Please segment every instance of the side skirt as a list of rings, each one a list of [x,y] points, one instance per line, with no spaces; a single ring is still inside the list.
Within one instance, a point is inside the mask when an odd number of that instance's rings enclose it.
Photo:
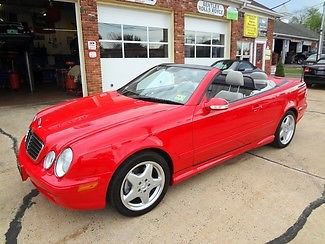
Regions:
[[[274,141],[275,136],[273,135],[262,140],[245,146],[230,152],[219,157],[200,164],[198,165],[193,166],[179,172],[173,175],[172,181],[172,185],[178,184],[187,179],[213,167],[224,162],[248,151],[268,144]]]

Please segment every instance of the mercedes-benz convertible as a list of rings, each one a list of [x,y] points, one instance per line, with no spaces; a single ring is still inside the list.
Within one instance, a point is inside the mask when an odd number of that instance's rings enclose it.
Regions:
[[[158,205],[164,196],[169,186],[176,184],[247,151],[268,144],[281,148],[288,146],[294,137],[297,122],[301,119],[306,109],[306,84],[299,80],[271,79],[264,73],[258,71],[246,77],[239,71],[230,71],[225,75],[221,74],[219,69],[213,67],[170,64],[161,64],[147,71],[116,91],[103,93],[62,103],[48,108],[35,115],[26,135],[22,140],[18,155],[18,166],[23,180],[30,179],[37,189],[50,200],[64,207],[75,209],[95,209],[104,208],[108,202],[121,213],[128,216],[137,216],[148,212]]]

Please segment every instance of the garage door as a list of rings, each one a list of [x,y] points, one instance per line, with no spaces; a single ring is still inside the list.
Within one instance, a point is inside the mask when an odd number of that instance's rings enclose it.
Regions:
[[[195,64],[210,65],[216,61],[222,59],[230,57],[230,25],[228,22],[209,20],[190,17],[185,17],[185,63],[191,64]]]
[[[171,15],[165,13],[112,6],[99,5],[98,10],[101,57],[102,83],[104,91],[115,90],[119,88],[146,70],[158,64],[162,63],[171,62],[171,51],[172,45],[170,29],[171,23]]]

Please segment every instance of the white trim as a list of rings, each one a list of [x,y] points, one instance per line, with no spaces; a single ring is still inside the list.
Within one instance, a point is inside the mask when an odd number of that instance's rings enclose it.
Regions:
[[[299,36],[292,35],[280,33],[273,33],[273,37],[275,38],[282,39],[290,39],[290,37],[292,38],[296,38],[304,40],[318,41],[318,39],[311,38],[307,37]],[[289,38],[286,38],[287,37]]]
[[[73,3],[78,3],[78,0],[54,0],[54,2],[60,2]]]
[[[75,11],[77,30],[77,34],[79,51],[79,55],[80,67],[81,74],[82,92],[84,97],[88,95],[87,85],[86,74],[85,64],[84,49],[83,40],[82,29],[81,20],[80,7],[79,2],[75,2]]]
[[[266,14],[275,18],[282,17],[283,17],[283,14],[278,13],[271,10],[269,10],[262,8],[249,4],[247,4],[245,8],[248,9],[258,12]]]
[[[256,53],[257,49],[257,44],[263,44],[263,48],[262,69],[264,72],[265,68],[265,59],[266,45],[266,41],[264,40],[255,40],[254,45],[254,55],[253,59],[254,61],[253,63],[256,67],[256,57],[257,51]]]

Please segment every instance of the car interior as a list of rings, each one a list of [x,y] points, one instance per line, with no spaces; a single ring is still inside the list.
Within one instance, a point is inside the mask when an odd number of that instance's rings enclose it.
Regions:
[[[248,97],[264,92],[276,87],[276,85],[273,81],[269,80],[267,75],[263,72],[255,72],[249,75],[244,76],[241,72],[237,71],[230,71],[226,74],[221,74],[216,77],[213,81],[208,90],[208,97],[211,98],[213,97],[222,98],[230,102],[236,101]]]

